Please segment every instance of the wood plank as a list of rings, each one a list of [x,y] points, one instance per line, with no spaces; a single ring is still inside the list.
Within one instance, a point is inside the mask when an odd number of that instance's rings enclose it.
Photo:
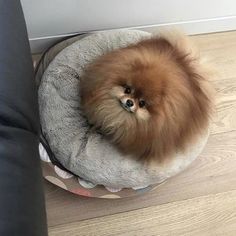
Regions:
[[[214,134],[236,130],[236,76],[235,78],[229,79],[212,81],[213,86],[216,90],[215,101],[216,99],[216,112],[213,117],[213,120],[211,129],[211,133]]]
[[[202,56],[205,57],[212,67],[215,68],[218,73],[214,79],[213,77],[213,80],[218,79],[222,80],[223,79],[235,78],[236,58],[235,56],[236,52],[236,31],[233,32],[221,33],[214,34],[204,35],[193,36],[192,38],[195,43],[200,50]]]
[[[91,199],[77,196],[60,189],[48,183],[45,185],[46,189],[46,196],[48,219],[49,226],[53,226],[96,217],[147,207],[191,198],[204,195],[217,193],[236,189],[236,132],[230,132],[228,133],[224,133],[212,135],[209,139],[208,143],[202,154],[188,169],[177,176],[171,179],[157,189],[138,197],[123,199],[112,200],[106,199]]]
[[[192,236],[218,236],[216,235],[234,236],[236,232],[236,191],[232,191],[213,195],[205,196],[201,197],[177,202],[156,206],[146,208],[124,213],[79,222],[49,228],[49,236],[91,236],[95,235],[104,236],[119,236],[117,235],[128,236],[142,235],[149,236],[168,236],[172,235],[177,236],[181,236],[185,235]]]
[[[212,50],[216,51],[218,49],[226,46],[235,47],[236,45],[236,31],[229,31],[227,32],[221,32],[217,33],[205,34],[191,36],[191,39],[200,49],[205,50]]]

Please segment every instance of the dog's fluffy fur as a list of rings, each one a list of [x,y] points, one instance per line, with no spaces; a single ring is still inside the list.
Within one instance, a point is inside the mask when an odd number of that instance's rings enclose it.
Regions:
[[[190,45],[187,38],[183,35],[177,34],[178,35],[160,36],[144,40],[128,47],[116,50],[100,57],[88,66],[81,80],[80,87],[82,106],[90,124],[94,125],[98,129],[116,145],[123,152],[134,156],[143,160],[165,160],[177,151],[184,151],[187,145],[194,141],[205,129],[207,129],[212,106],[210,94],[211,94],[210,88],[207,83],[208,77],[199,57]]]

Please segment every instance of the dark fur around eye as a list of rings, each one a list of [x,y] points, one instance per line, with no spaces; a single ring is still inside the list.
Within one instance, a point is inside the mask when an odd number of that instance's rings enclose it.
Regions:
[[[145,106],[146,104],[144,100],[140,100],[139,103],[139,107],[141,107],[141,108]]]
[[[131,92],[131,88],[127,86],[126,85],[124,92],[126,94],[130,94]]]

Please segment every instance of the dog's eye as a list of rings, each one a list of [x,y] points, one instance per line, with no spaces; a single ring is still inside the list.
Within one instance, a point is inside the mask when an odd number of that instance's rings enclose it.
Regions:
[[[143,100],[140,100],[139,103],[139,107],[141,107],[141,108],[145,106],[146,104],[147,103]]]
[[[131,92],[131,88],[129,87],[125,87],[124,93],[126,94],[130,94]]]

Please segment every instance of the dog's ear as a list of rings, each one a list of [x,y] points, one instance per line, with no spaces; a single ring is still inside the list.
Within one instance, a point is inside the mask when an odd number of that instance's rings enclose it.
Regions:
[[[189,55],[189,57],[193,59],[192,62],[196,64],[197,65],[192,65],[199,70],[200,74],[204,74],[207,75],[203,77],[214,77],[218,76],[218,72],[215,69],[213,65],[211,65],[210,61],[206,56],[202,56],[199,49],[196,46],[193,37],[191,40],[191,36],[187,36],[184,32],[179,30],[180,29],[172,28],[168,28],[157,33],[157,36],[160,37],[164,38],[175,48],[183,54],[185,55]]]
[[[157,35],[162,38],[166,39],[172,46],[182,53],[186,55],[189,55],[195,59],[198,60],[200,59],[200,55],[199,51],[195,45],[194,44],[192,40],[191,41],[189,36],[188,36],[183,32],[179,30],[174,28],[171,29],[161,30]]]
[[[212,80],[213,78],[218,77],[218,73],[213,65],[211,65],[210,61],[207,57],[203,57],[200,52],[200,51],[196,46],[193,40],[183,32],[175,28],[168,28],[170,29],[161,30],[157,35],[162,38],[164,38],[175,48],[184,55],[186,55],[190,59],[189,62],[194,70],[196,74],[200,75],[200,77],[204,78],[203,82],[207,84],[201,87],[206,89],[209,97],[210,97],[214,100],[213,98],[215,97],[215,92],[211,85],[210,87],[208,82]]]

